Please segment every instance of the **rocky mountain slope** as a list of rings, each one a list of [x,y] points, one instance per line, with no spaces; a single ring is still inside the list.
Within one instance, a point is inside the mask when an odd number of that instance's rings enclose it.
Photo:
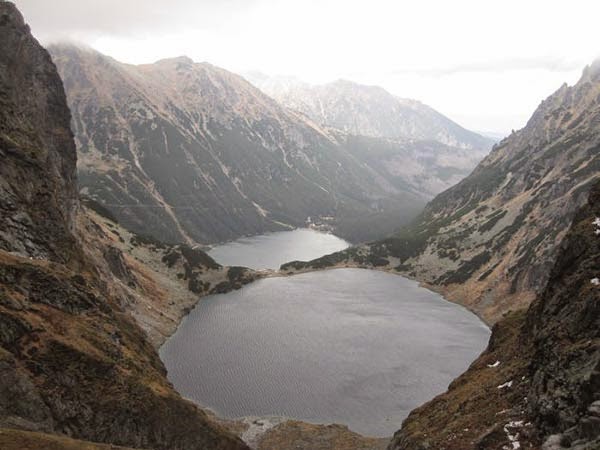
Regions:
[[[103,448],[99,445],[78,443],[60,435],[82,440],[142,448],[169,449],[245,449],[243,442],[212,421],[206,414],[177,394],[166,378],[166,372],[147,335],[129,312],[142,295],[149,296],[147,307],[160,296],[151,297],[158,282],[149,283],[143,270],[128,262],[118,248],[106,244],[101,230],[78,204],[75,174],[76,152],[70,128],[70,116],[61,82],[49,55],[32,37],[20,14],[12,3],[0,2],[0,102],[0,151],[2,155],[0,203],[0,218],[3,225],[0,253],[0,428],[21,429],[20,433],[0,430],[0,440],[10,448],[44,445],[48,448]],[[215,269],[208,258],[189,270],[188,279],[200,280],[197,272]],[[167,256],[165,264],[177,264],[176,256]],[[55,437],[33,432],[51,433]]]
[[[341,80],[321,85],[311,85],[290,77],[270,77],[256,72],[245,74],[248,80],[286,107],[300,112],[309,117],[316,123],[335,128],[353,135],[394,139],[407,139],[421,141],[434,141],[454,148],[457,153],[468,155],[458,149],[469,149],[481,159],[492,145],[493,141],[476,133],[465,129],[432,108],[416,100],[400,98],[395,96],[378,86],[368,86],[345,80]]]
[[[108,444],[98,444],[45,433],[29,432],[12,429],[0,429],[0,447],[6,450],[108,450],[129,450],[125,447],[115,446]]]
[[[77,203],[76,178],[76,151],[69,125],[69,111],[65,102],[61,81],[47,55],[33,40],[24,38],[24,26],[8,4],[2,4],[2,64],[0,68],[0,148],[2,163],[0,167],[0,214],[2,221],[0,232],[0,249],[6,251],[16,251],[35,257],[40,257],[65,262],[72,258],[74,242],[71,232]],[[42,122],[46,126],[38,127]]]
[[[588,198],[587,204],[580,209],[561,245],[547,285],[527,310],[510,314],[495,324],[488,348],[471,366],[468,371],[451,384],[448,392],[412,412],[389,446],[389,450],[420,450],[432,448],[448,450],[526,448],[592,450],[600,448],[600,280],[600,183],[597,183]]]
[[[65,84],[79,154],[78,171],[82,191],[108,208],[123,225],[141,234],[152,235],[164,241],[212,243],[241,236],[305,225],[308,217],[314,222],[325,222],[345,237],[358,240],[373,237],[369,222],[377,220],[389,233],[402,221],[414,216],[424,203],[422,195],[397,183],[392,183],[345,148],[336,136],[297,113],[287,110],[240,77],[206,63],[195,63],[184,57],[170,59],[147,65],[135,66],[120,63],[95,51],[68,45],[60,45],[49,48]]]
[[[337,265],[374,265],[411,276],[441,292],[449,299],[466,305],[490,323],[497,321],[504,312],[525,307],[545,286],[562,240],[576,211],[585,201],[592,185],[600,176],[600,61],[585,70],[579,82],[571,88],[565,85],[542,103],[524,128],[500,142],[469,176],[431,201],[420,216],[410,225],[387,239],[308,263],[294,263],[284,267],[290,271]]]

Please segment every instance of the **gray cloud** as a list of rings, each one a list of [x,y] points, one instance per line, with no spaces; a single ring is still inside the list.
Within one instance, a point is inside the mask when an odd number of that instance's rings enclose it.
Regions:
[[[155,34],[191,27],[208,29],[217,28],[235,13],[242,13],[260,0],[171,0],[167,1],[81,0],[13,0],[19,8],[37,36],[43,40],[63,39],[68,37],[82,39],[104,35],[126,36]]]

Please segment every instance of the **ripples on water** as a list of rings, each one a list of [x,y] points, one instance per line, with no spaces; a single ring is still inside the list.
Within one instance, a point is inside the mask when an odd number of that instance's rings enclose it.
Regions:
[[[281,415],[318,423],[344,423],[355,431],[368,435],[389,436],[397,429],[410,410],[444,391],[451,380],[464,371],[486,345],[490,332],[478,318],[463,308],[445,301],[438,295],[420,287],[414,282],[396,275],[360,269],[338,269],[287,277],[263,279],[232,293],[204,298],[184,321],[177,332],[161,349],[161,355],[169,372],[169,378],[183,395],[228,417],[252,415]]]

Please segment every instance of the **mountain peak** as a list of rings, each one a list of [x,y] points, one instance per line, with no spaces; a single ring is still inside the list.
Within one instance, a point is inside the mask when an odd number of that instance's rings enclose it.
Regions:
[[[4,26],[7,24],[11,24],[16,27],[27,26],[21,13],[13,3],[9,2],[0,1],[0,26]]]
[[[189,57],[185,55],[170,58],[166,58],[156,61],[155,65],[156,64],[162,65],[167,64],[192,65],[194,64],[194,61]]]
[[[596,81],[600,80],[600,57],[584,68],[580,81]]]
[[[416,100],[400,98],[395,96],[382,87],[374,85],[365,85],[345,79],[341,79],[322,85],[311,85],[303,83],[289,83],[273,82],[274,78],[263,79],[254,77],[254,81],[259,88],[288,108],[301,112],[317,123],[338,129],[351,134],[369,137],[391,139],[403,139],[436,141],[442,144],[459,148],[485,152],[493,145],[492,140],[465,129],[440,113]]]
[[[348,79],[340,78],[328,84],[332,85],[357,87],[362,86],[357,83]]]

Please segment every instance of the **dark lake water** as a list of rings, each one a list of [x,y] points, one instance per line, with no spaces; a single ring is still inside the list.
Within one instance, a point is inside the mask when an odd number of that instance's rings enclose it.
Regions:
[[[444,391],[451,380],[464,371],[486,345],[490,331],[478,318],[463,308],[442,299],[439,295],[419,287],[417,283],[396,275],[362,269],[337,269],[288,277],[262,279],[235,292],[204,298],[161,349],[161,356],[169,372],[169,378],[183,395],[227,417],[280,415],[317,423],[342,423],[363,434],[377,436],[389,436],[397,429],[410,410]]]
[[[294,260],[311,260],[321,256],[345,249],[349,246],[348,242],[334,235],[315,231],[310,229],[298,229],[291,231],[277,232],[241,239],[214,247],[207,253],[221,264],[243,266],[258,269],[278,269],[281,264]]]

